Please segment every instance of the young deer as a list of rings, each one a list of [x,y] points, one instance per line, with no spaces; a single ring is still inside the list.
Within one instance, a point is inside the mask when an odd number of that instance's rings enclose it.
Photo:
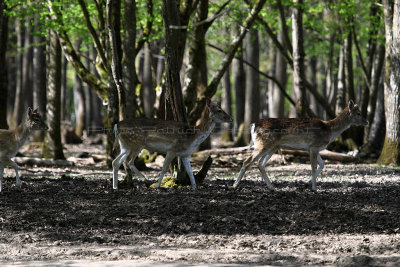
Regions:
[[[122,121],[114,126],[115,136],[119,143],[121,152],[112,162],[113,170],[113,188],[117,190],[118,184],[118,172],[119,168],[123,162],[128,165],[135,174],[144,179],[144,175],[134,166],[134,160],[141,151],[143,149],[166,154],[161,173],[158,180],[157,187],[159,187],[166,172],[172,160],[176,157],[180,157],[190,178],[192,189],[196,190],[196,185],[192,170],[190,163],[190,157],[196,147],[204,141],[210,134],[216,123],[232,122],[232,117],[223,111],[218,104],[213,102],[207,98],[207,104],[209,115],[202,124],[197,127],[188,127],[185,123],[174,121],[168,121],[157,119],[140,118],[131,120]]]
[[[2,189],[2,180],[5,166],[10,166],[15,169],[16,177],[16,184],[19,188],[21,185],[21,181],[19,177],[19,166],[10,159],[15,156],[18,151],[24,144],[28,138],[34,130],[48,130],[48,126],[47,126],[38,112],[36,108],[33,112],[31,108],[28,108],[27,113],[26,120],[24,121],[13,130],[8,130],[0,129],[0,193]]]
[[[310,158],[312,171],[312,190],[316,191],[316,179],[324,167],[324,164],[319,152],[325,148],[344,131],[352,125],[368,125],[368,121],[362,117],[358,106],[351,99],[343,112],[334,119],[328,121],[324,121],[319,119],[295,118],[272,118],[262,119],[251,125],[251,134],[254,145],[254,149],[251,155],[245,160],[233,186],[236,189],[244,174],[251,164],[258,160],[258,168],[267,185],[270,190],[274,188],[269,179],[265,170],[266,164],[272,155],[278,148],[297,149],[308,150],[310,154]],[[317,162],[319,166],[317,170]]]

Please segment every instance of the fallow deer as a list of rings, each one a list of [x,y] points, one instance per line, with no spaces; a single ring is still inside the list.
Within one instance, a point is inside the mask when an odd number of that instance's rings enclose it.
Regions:
[[[134,165],[134,160],[143,148],[154,152],[167,153],[164,162],[157,184],[157,189],[161,184],[162,180],[172,160],[176,157],[180,157],[190,178],[192,189],[196,191],[196,183],[193,174],[190,162],[190,157],[196,147],[204,141],[210,134],[217,123],[232,122],[232,117],[222,110],[218,104],[207,98],[208,116],[201,125],[189,127],[185,123],[176,121],[144,118],[140,118],[121,121],[114,126],[114,130],[116,139],[119,143],[121,152],[112,162],[113,170],[113,188],[118,189],[118,169],[124,161],[135,174],[142,178],[146,178]]]
[[[0,129],[0,193],[2,189],[2,180],[4,172],[4,167],[8,166],[12,167],[15,171],[16,175],[16,184],[19,188],[21,185],[21,181],[19,177],[19,167],[11,158],[15,156],[20,148],[23,146],[35,129],[36,130],[48,130],[48,126],[46,124],[43,120],[37,109],[33,111],[29,106],[26,117],[22,122],[22,123],[12,130],[8,130]]]
[[[254,149],[249,157],[245,160],[235,181],[233,187],[236,188],[247,170],[253,162],[258,161],[258,168],[269,189],[274,189],[269,179],[265,169],[267,162],[275,151],[279,148],[309,150],[312,172],[312,190],[316,191],[316,179],[324,167],[324,163],[318,152],[324,149],[344,131],[353,125],[368,125],[368,121],[362,117],[358,106],[351,99],[347,106],[340,115],[333,119],[328,121],[324,121],[319,119],[299,118],[270,118],[262,119],[251,125],[251,137],[254,144]]]

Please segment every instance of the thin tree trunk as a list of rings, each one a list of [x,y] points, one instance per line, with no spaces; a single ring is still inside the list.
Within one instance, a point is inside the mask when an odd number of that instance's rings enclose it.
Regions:
[[[45,44],[46,38],[40,35],[34,35],[33,42],[35,45],[33,48],[33,79],[32,83],[33,95],[33,108],[39,108],[39,111],[45,121],[46,117],[46,65],[45,48]],[[36,131],[34,140],[39,141],[43,141],[44,135],[44,131]],[[34,17],[35,23],[35,29],[38,30],[40,26],[40,18],[38,14]]]
[[[222,106],[223,110],[227,112],[228,114],[232,114],[232,103],[231,90],[230,73],[230,69],[228,69],[225,74],[222,80],[223,95],[222,100]],[[232,133],[233,125],[231,124],[227,124],[229,125],[224,124],[223,127],[223,131],[221,137],[222,141],[232,141],[233,137]]]
[[[14,118],[12,122],[16,124],[10,126],[15,127],[21,122],[24,112],[23,101],[24,103],[23,88],[22,82],[23,78],[22,76],[23,58],[23,53],[18,52],[17,56],[16,85],[15,100],[13,112],[13,116]],[[24,45],[24,36],[23,25],[22,27],[23,22],[20,18],[15,20],[16,25],[17,45],[18,49],[21,49]]]
[[[4,13],[6,6],[4,0],[0,0],[0,66],[4,66],[2,67],[0,69],[0,96],[1,94],[0,101],[0,129],[8,129],[7,116],[7,106],[8,84],[7,69],[5,66],[7,66],[6,61],[6,56],[8,37],[8,16]]]
[[[258,120],[260,112],[260,85],[259,87],[260,80],[258,72],[248,66],[247,65],[245,69],[246,73],[246,82],[245,111],[244,140],[247,145],[250,141],[250,124]],[[246,37],[246,59],[253,66],[257,69],[259,69],[259,44],[258,31],[252,28],[249,33]]]
[[[280,118],[284,117],[284,97],[281,91],[276,83],[273,83],[271,90],[272,104],[270,108],[270,112],[269,116],[272,118]],[[281,51],[277,49],[275,59],[275,69],[271,71],[273,71],[274,75],[279,83],[285,88],[287,83],[287,62]],[[284,48],[286,46],[286,42],[284,42],[283,31],[281,30],[278,34],[278,38],[281,42]]]
[[[345,58],[344,45],[341,45],[339,57],[338,75],[336,100],[336,111],[337,113],[341,113],[346,105],[346,97],[345,76]]]
[[[136,88],[139,83],[136,72],[135,59],[137,54],[136,47],[136,1],[132,0],[125,0],[124,6],[125,8],[124,20],[124,24],[125,36],[123,46],[124,56],[125,60],[123,62],[124,79],[126,87],[126,118],[133,118],[138,111],[138,107],[136,97]]]
[[[237,132],[239,127],[243,122],[244,120],[245,100],[245,96],[246,74],[244,70],[243,57],[243,46],[244,45],[240,44],[235,58],[233,59],[232,68],[234,83],[236,112],[235,117],[236,123],[236,127],[235,131]]]
[[[49,128],[45,138],[48,142],[44,142],[43,152],[43,156],[47,158],[60,159],[65,159],[63,152],[63,147],[61,141],[61,91],[61,49],[56,32],[49,30],[48,35],[47,60],[47,120]]]
[[[153,117],[153,113],[155,101],[156,94],[155,89],[153,86],[152,69],[152,59],[150,46],[148,42],[146,42],[144,46],[144,63],[143,76],[142,85],[143,99],[143,103],[144,113],[146,117],[151,118]]]
[[[303,44],[304,40],[303,31],[303,0],[295,0],[294,2],[298,5],[293,8],[292,15],[292,28],[293,50],[293,91],[296,92],[297,96],[299,99],[300,105],[297,109],[296,113],[302,117],[310,117],[310,114],[306,111],[310,110],[307,104],[307,97],[305,83],[305,53]]]

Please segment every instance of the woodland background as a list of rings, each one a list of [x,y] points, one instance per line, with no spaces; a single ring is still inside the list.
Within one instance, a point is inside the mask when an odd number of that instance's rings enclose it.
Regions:
[[[0,0],[0,128],[14,128],[23,118],[27,107],[38,107],[50,126],[49,133],[38,133],[35,137],[36,141],[44,141],[43,156],[59,159],[64,158],[63,149],[67,129],[80,137],[102,133],[107,133],[107,155],[112,156],[112,125],[122,119],[142,116],[185,121],[191,125],[200,122],[204,115],[205,99],[209,97],[222,102],[222,108],[234,117],[233,125],[220,127],[221,138],[239,147],[249,142],[249,124],[262,117],[314,117],[330,119],[343,110],[349,99],[354,99],[370,123],[368,127],[350,129],[330,149],[339,150],[359,150],[385,164],[400,164],[400,37],[400,1],[346,0],[342,1],[296,0],[228,0],[224,1],[206,0],[106,0],[58,0],[38,1]],[[202,148],[210,147],[210,140],[202,144]]]

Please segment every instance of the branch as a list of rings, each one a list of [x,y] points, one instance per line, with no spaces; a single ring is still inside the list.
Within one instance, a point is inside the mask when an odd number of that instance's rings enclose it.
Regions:
[[[80,59],[73,46],[70,40],[68,35],[64,29],[62,17],[59,10],[55,10],[53,4],[53,0],[48,0],[48,8],[52,14],[51,19],[57,22],[61,26],[57,34],[59,40],[64,53],[67,59],[71,64],[74,68],[77,74],[78,74],[82,81],[86,82],[92,89],[96,91],[97,95],[103,100],[107,98],[107,85],[89,71],[80,60]]]
[[[250,67],[258,73],[266,78],[271,80],[277,85],[279,89],[282,93],[287,99],[295,108],[296,104],[289,94],[288,96],[286,91],[281,84],[276,78],[265,73],[261,71],[249,62],[245,60],[242,58],[236,56],[234,57]],[[214,45],[210,44],[207,45],[221,52],[225,53],[222,49]]]
[[[205,99],[210,98],[214,95],[217,89],[219,83],[225,72],[228,68],[241,42],[250,28],[254,22],[256,18],[258,13],[260,12],[266,1],[267,0],[258,0],[254,5],[244,23],[244,27],[241,28],[237,36],[236,35],[229,47],[227,52],[221,64],[216,73],[213,77],[206,90],[202,99],[196,103],[195,107],[191,112],[190,117],[201,117],[197,115],[200,114],[204,108],[205,104]]]
[[[105,55],[104,50],[101,44],[97,34],[90,20],[90,16],[87,9],[84,1],[82,0],[78,0],[84,15],[87,27],[88,27],[90,34],[91,34],[94,41],[94,45],[96,49],[98,54],[99,54],[102,62],[102,63],[104,69],[107,64],[107,60]]]

